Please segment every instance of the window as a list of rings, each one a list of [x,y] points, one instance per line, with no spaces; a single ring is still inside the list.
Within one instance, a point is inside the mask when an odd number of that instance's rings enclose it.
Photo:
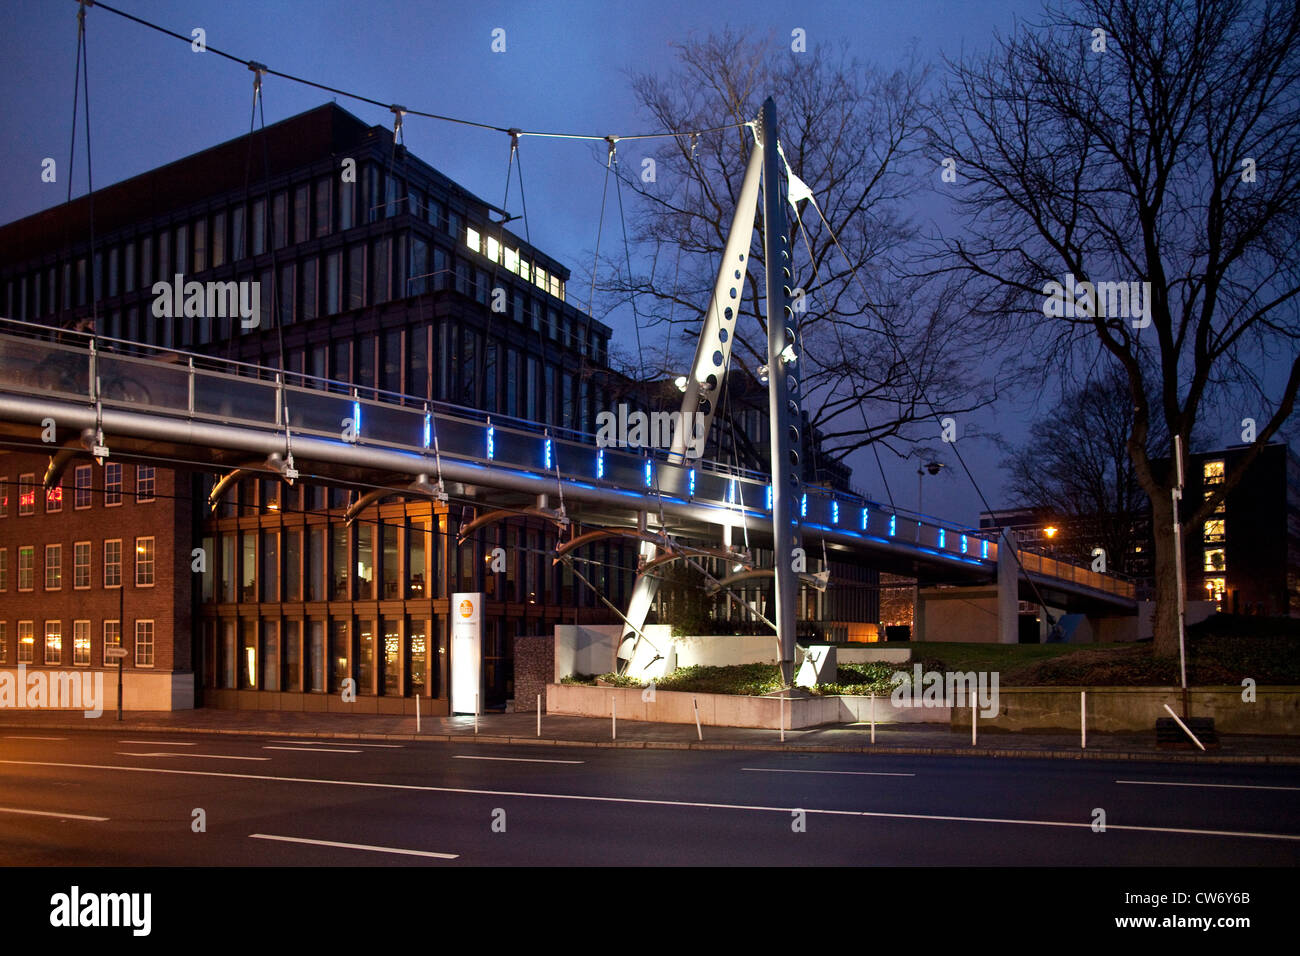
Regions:
[[[1225,539],[1225,523],[1224,519],[1214,519],[1205,521],[1203,529],[1203,536],[1205,543],[1222,543]]]
[[[136,472],[136,503],[152,502],[155,498],[155,467],[151,465],[138,465]]]
[[[17,627],[17,663],[34,663],[34,621],[19,621]]]
[[[45,624],[44,639],[45,639],[44,664],[62,664],[62,636],[61,621],[56,620],[52,621],[47,620]]]
[[[1206,486],[1215,486],[1223,484],[1225,477],[1225,463],[1221,460],[1215,461],[1206,461],[1203,466],[1203,481]]]
[[[48,514],[61,512],[63,496],[62,491],[63,491],[61,482],[46,490],[45,499],[45,512]]]
[[[121,628],[120,621],[116,620],[105,620],[103,623],[103,645],[105,650],[111,647],[121,647]],[[106,656],[103,659],[103,664],[106,666],[113,662]]]
[[[154,567],[154,537],[137,537],[136,542],[135,573],[135,583],[137,587],[151,587],[155,584]]]
[[[34,515],[36,498],[34,473],[19,476],[19,506],[18,515],[23,516]]]
[[[211,267],[216,268],[222,266],[225,262],[226,232],[226,215],[224,211],[218,211],[212,216]]]
[[[293,199],[293,215],[294,219],[293,236],[293,242],[302,242],[311,237],[309,229],[310,201],[310,184],[303,184],[295,187]]]
[[[91,661],[90,638],[90,620],[76,620],[74,624],[73,638],[74,642],[74,652],[73,665],[88,666]]]
[[[275,249],[282,248],[288,244],[288,196],[286,192],[280,191],[275,194],[272,201],[272,232]]]
[[[122,463],[107,462],[104,466],[104,503],[105,507],[119,506],[122,502]]]
[[[136,620],[135,625],[135,665],[141,667],[154,667],[154,620]]]
[[[1206,600],[1218,602],[1221,601],[1226,591],[1226,579],[1222,577],[1210,577],[1205,579]]]
[[[50,544],[45,547],[45,590],[60,590],[62,585],[61,544]]]
[[[86,589],[90,587],[91,581],[91,542],[87,541],[74,543],[74,589]]]
[[[104,571],[104,588],[110,588],[120,587],[122,583],[122,539],[112,539],[104,541],[104,555],[103,559]]]
[[[259,199],[253,202],[251,214],[252,254],[258,256],[266,252],[265,217],[265,200]]]
[[[365,305],[365,245],[358,244],[348,248],[348,273],[346,306],[348,310],[359,308]]]
[[[34,586],[34,546],[25,546],[18,549],[18,591],[32,591]]]
[[[207,244],[207,222],[205,218],[199,218],[192,224],[193,270],[196,273],[205,271],[208,267]]]
[[[0,664],[8,663],[7,623],[4,621],[0,621]]]
[[[91,507],[91,495],[92,469],[90,465],[80,465],[74,469],[74,510],[83,510]]]
[[[0,548],[0,592],[7,591],[8,559],[8,552],[7,548]]]
[[[1204,561],[1203,570],[1209,572],[1221,572],[1226,570],[1226,553],[1224,548],[1220,547],[1216,548],[1206,548],[1204,552]]]
[[[330,206],[332,178],[320,178],[314,184],[315,203],[314,201],[315,236],[320,237],[328,234],[331,230],[331,213]]]
[[[8,498],[9,482],[7,477],[0,477],[0,518],[7,517],[8,513],[9,500]]]

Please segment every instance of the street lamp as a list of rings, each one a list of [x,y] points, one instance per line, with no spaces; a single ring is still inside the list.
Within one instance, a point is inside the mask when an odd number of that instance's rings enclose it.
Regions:
[[[918,477],[918,514],[923,513],[922,482],[922,477],[926,473],[932,476],[937,475],[942,468],[946,466],[942,463],[933,460],[923,465],[918,467],[917,473]]]

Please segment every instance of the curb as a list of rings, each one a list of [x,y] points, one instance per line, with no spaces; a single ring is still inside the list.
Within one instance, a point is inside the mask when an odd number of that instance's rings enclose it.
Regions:
[[[784,744],[653,740],[594,740],[524,737],[495,734],[382,734],[358,732],[275,730],[247,728],[224,729],[153,724],[137,724],[89,727],[78,723],[8,724],[0,721],[0,730],[89,730],[103,732],[181,733],[292,738],[296,739],[460,743],[613,749],[835,753],[1024,759],[1103,760],[1173,763],[1300,766],[1300,755],[1268,754],[1241,755],[1164,752],[987,748],[977,748],[865,745],[801,744],[793,741]]]

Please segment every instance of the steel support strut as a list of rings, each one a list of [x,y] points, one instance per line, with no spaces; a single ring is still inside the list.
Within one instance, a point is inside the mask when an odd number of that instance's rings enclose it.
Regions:
[[[802,490],[800,462],[802,443],[800,439],[799,372],[791,287],[792,278],[789,235],[786,213],[786,185],[777,148],[777,123],[775,102],[769,96],[761,110],[761,134],[764,147],[763,195],[769,385],[769,406],[775,582],[775,618],[781,653],[782,677],[787,687],[793,682],[799,573],[805,568],[798,508]]]

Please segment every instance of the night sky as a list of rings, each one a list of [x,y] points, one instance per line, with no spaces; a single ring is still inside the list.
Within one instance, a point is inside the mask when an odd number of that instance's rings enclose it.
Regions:
[[[983,50],[1019,19],[1037,20],[1040,0],[890,0],[886,2],[635,2],[484,3],[207,0],[177,4],[152,0],[115,0],[113,6],[185,34],[202,26],[209,45],[280,70],[389,102],[506,127],[617,135],[656,131],[653,121],[639,111],[629,86],[628,72],[668,71],[675,60],[672,44],[730,26],[787,49],[794,27],[806,29],[810,50],[819,41],[847,40],[850,54],[886,68],[901,64],[908,43],[915,41],[921,58],[934,63]],[[241,66],[93,7],[87,19],[94,184],[100,188],[248,132],[253,75]],[[0,222],[12,221],[66,200],[78,5],[72,0],[6,0],[0,39],[7,95],[0,99],[0,170]],[[603,147],[579,142],[529,138],[521,146],[532,241],[572,269],[571,298],[586,299],[603,182]],[[500,205],[510,141],[505,135],[407,116],[404,141],[412,151],[485,200]],[[952,466],[926,482],[925,511],[974,525],[980,502],[952,455],[937,456]],[[270,76],[264,86],[267,124],[330,101],[327,93]],[[1040,397],[1026,393],[976,417],[980,428],[1019,441]],[[961,448],[992,505],[1005,506],[997,451],[988,439],[970,438]],[[900,507],[916,507],[916,461],[883,454],[894,499]],[[881,501],[886,497],[874,459],[867,451],[853,456],[854,484]],[[390,112],[341,97],[338,104],[368,122],[391,127]],[[918,197],[913,216],[946,229],[944,211],[933,195]],[[85,143],[79,120],[74,196],[86,192]],[[58,160],[59,183],[41,184],[40,163],[47,155]],[[491,52],[492,30],[506,30],[506,53]],[[622,160],[638,162],[642,152],[632,142],[619,149]],[[512,189],[511,211],[517,212],[517,183]]]

